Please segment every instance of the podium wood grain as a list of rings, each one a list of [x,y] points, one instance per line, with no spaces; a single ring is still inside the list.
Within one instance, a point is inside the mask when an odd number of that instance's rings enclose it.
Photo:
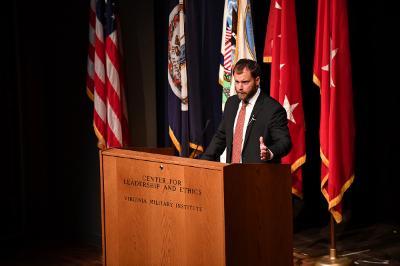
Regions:
[[[102,216],[104,265],[117,265],[288,265],[292,264],[291,247],[291,221],[290,180],[288,176],[288,167],[259,165],[232,165],[129,150],[112,149],[101,152]],[[138,182],[149,182],[151,187],[137,186]],[[174,183],[176,191],[172,191]],[[164,185],[170,185],[167,190]]]

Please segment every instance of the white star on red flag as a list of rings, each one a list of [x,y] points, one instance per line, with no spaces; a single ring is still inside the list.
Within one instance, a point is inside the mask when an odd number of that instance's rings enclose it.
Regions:
[[[285,97],[283,104],[284,109],[285,108],[287,115],[287,119],[296,124],[296,122],[294,118],[293,112],[296,107],[297,107],[299,103],[290,104],[289,100],[288,99],[286,94]]]
[[[338,50],[338,48],[334,49],[332,47],[332,37],[330,40],[330,48],[331,46],[330,53],[330,62],[326,65],[320,68],[324,71],[329,71],[330,67],[332,64],[334,58],[337,54]],[[332,74],[331,72],[330,75],[330,88],[335,87],[335,85],[333,81]]]

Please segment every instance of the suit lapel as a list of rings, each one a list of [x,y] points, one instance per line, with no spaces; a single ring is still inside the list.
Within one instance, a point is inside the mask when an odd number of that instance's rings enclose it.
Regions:
[[[265,96],[262,92],[261,92],[256,102],[251,114],[247,127],[244,141],[243,148],[246,146],[251,130],[253,126],[256,121],[258,114],[262,108],[263,103]]]
[[[240,101],[238,97],[235,97],[232,104],[232,108],[229,108],[229,110],[226,117],[230,120],[228,121],[227,122],[227,126],[228,124],[230,128],[228,129],[226,133],[227,139],[227,147],[232,145],[233,141],[233,138],[234,124],[238,108]],[[227,108],[224,109],[227,110]]]

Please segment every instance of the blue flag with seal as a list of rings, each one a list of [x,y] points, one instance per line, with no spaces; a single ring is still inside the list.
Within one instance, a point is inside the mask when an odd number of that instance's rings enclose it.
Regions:
[[[168,69],[167,73],[168,77],[168,106],[169,136],[180,157],[194,157],[199,152],[203,151],[201,131],[201,109],[199,87],[199,70],[196,61],[199,60],[196,38],[193,36],[192,45],[187,45],[185,38],[185,8],[183,4],[183,0],[177,1],[170,1],[169,9],[168,40]],[[187,52],[191,53],[191,56],[187,56]],[[187,58],[191,58],[190,62],[187,62]],[[190,32],[189,36],[195,35]]]
[[[203,24],[205,19],[202,19],[201,15],[204,9],[204,3],[201,1],[185,1],[185,25],[186,47],[187,80],[189,105],[189,139],[190,157],[194,157],[198,154],[204,152],[204,133],[209,121],[207,122],[203,121],[203,113],[205,108],[209,108],[209,102],[202,101],[202,95],[205,95],[203,80],[203,75],[202,70],[205,69],[202,54],[203,53],[201,45],[203,42]]]
[[[168,73],[167,71],[169,88],[168,89],[168,107],[169,129],[169,135],[173,144],[179,153],[179,155],[187,157],[189,153],[188,138],[188,96],[187,79],[186,64],[185,47],[184,24],[184,19],[183,0],[178,1],[170,1],[170,8],[168,30]]]

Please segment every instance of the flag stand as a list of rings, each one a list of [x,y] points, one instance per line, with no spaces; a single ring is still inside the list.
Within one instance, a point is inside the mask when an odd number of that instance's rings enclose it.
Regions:
[[[335,222],[332,214],[331,213],[330,224],[330,240],[331,238],[329,254],[328,256],[324,256],[317,261],[315,265],[318,266],[332,265],[339,266],[343,266],[352,265],[352,260],[346,257],[337,258],[336,249],[335,228]]]

